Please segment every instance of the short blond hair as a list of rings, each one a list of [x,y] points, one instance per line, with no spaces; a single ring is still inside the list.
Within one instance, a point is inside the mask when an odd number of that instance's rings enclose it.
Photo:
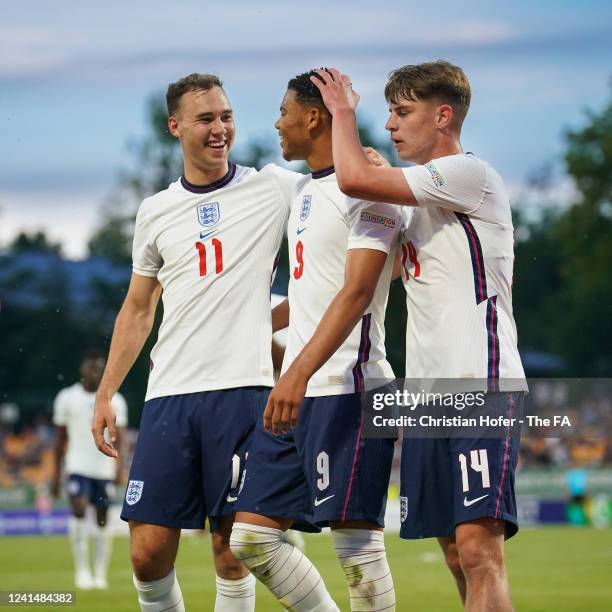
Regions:
[[[391,72],[385,89],[385,98],[390,103],[396,104],[402,99],[415,101],[420,100],[438,100],[442,103],[448,104],[453,108],[454,116],[453,121],[456,127],[460,129],[468,112],[471,98],[471,90],[469,80],[461,68],[443,60],[413,65],[406,65]]]

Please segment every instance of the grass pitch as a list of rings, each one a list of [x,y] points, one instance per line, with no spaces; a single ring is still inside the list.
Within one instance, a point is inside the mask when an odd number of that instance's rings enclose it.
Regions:
[[[521,612],[611,611],[612,607],[612,530],[597,530],[586,528],[547,528],[543,529],[524,529],[506,545],[506,553],[514,605]],[[443,612],[461,610],[453,582],[434,540],[402,542],[396,534],[388,533],[385,540],[397,592],[398,610]],[[73,590],[73,570],[68,538],[48,537],[0,538],[0,590]],[[209,538],[205,537],[183,538],[177,562],[177,570],[187,609],[191,611],[213,611],[215,591]],[[109,591],[78,591],[76,597],[76,609],[84,611],[133,611],[139,609],[131,580],[127,538],[116,538],[109,576]],[[343,575],[334,556],[329,536],[306,536],[308,554],[323,576],[330,592],[342,610],[348,610],[348,599]],[[257,599],[257,612],[281,609],[268,592],[258,584]]]

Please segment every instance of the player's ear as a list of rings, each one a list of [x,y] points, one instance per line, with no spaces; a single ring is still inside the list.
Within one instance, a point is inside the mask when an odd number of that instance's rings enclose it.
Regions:
[[[438,128],[447,128],[451,126],[454,116],[454,112],[452,106],[448,104],[442,104],[437,108],[436,119],[436,124]]]
[[[322,127],[323,120],[321,110],[315,107],[310,109],[308,119],[308,125],[309,129],[314,129]]]
[[[180,133],[177,120],[174,116],[170,116],[168,119],[167,123],[169,132],[176,138],[180,138]]]

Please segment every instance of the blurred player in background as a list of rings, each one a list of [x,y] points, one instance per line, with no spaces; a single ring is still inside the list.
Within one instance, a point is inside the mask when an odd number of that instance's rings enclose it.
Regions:
[[[72,515],[69,530],[76,570],[75,584],[80,589],[107,588],[107,568],[111,553],[112,538],[108,524],[108,510],[115,484],[120,484],[122,472],[120,448],[123,429],[127,426],[127,406],[123,397],[117,393],[112,397],[111,402],[116,414],[116,441],[117,459],[106,457],[98,452],[90,434],[94,410],[95,398],[105,365],[105,355],[100,351],[90,350],[84,354],[80,368],[80,382],[62,390],[55,399],[53,419],[57,433],[55,453],[55,468],[51,491],[55,497],[59,496],[63,461],[65,457],[64,471],[67,475],[67,489]],[[95,506],[96,514],[96,525],[94,529],[94,548],[93,575],[90,568],[88,546],[88,526],[86,518],[86,510],[89,505]]]
[[[391,73],[385,92],[391,114],[386,125],[400,159],[417,164],[403,169],[370,166],[360,148],[354,110],[356,103],[348,77],[336,71],[317,71],[321,79],[313,79],[333,117],[333,155],[340,188],[348,195],[417,207],[403,232],[402,259],[407,295],[406,377],[413,379],[481,379],[489,390],[500,389],[509,393],[487,393],[487,401],[502,402],[509,417],[526,389],[512,310],[513,228],[509,200],[502,179],[489,164],[462,150],[460,141],[461,127],[469,108],[471,93],[469,81],[461,69],[443,61],[403,67]],[[502,438],[404,438],[401,493],[405,506],[400,536],[407,538],[438,537],[467,610],[512,610],[504,559],[504,539],[518,532],[514,484],[519,438],[509,432]]]
[[[281,115],[276,123],[285,160],[305,160],[312,172],[299,181],[289,221],[290,284],[288,302],[276,307],[272,319],[289,325],[283,372],[272,393],[252,440],[231,541],[232,549],[288,610],[338,610],[309,559],[281,537],[294,521],[311,515],[318,526],[331,526],[334,548],[347,578],[352,610],[394,610],[395,594],[384,545],[383,526],[394,439],[361,439],[361,392],[372,385],[372,379],[389,379],[394,377],[384,351],[384,316],[400,224],[399,210],[392,206],[347,198],[339,191],[332,162],[331,118],[318,91],[311,82],[312,71],[290,80],[281,107]]]
[[[237,165],[227,159],[236,134],[232,109],[218,76],[195,73],[167,87],[168,130],[181,142],[185,174],[166,189],[144,200],[137,215],[133,248],[133,273],[126,299],[116,319],[106,370],[98,392],[93,432],[99,450],[114,457],[115,418],[110,400],[130,370],[151,330],[160,293],[164,307],[163,320],[151,358],[151,368],[139,433],[121,517],[129,522],[134,582],[142,611],[184,611],[184,603],[174,569],[181,529],[202,529],[209,517],[217,580],[216,611],[254,610],[256,581],[229,550],[233,510],[252,431],[266,402],[273,380],[270,288],[275,263],[286,225],[296,174],[271,165],[260,171]],[[104,443],[103,430],[110,429],[111,444]]]

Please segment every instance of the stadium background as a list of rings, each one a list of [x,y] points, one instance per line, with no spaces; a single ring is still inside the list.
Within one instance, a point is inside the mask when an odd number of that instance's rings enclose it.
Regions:
[[[580,412],[582,427],[569,438],[525,437],[516,487],[524,530],[508,547],[508,562],[517,610],[606,610],[612,608],[612,595],[604,577],[612,564],[612,433],[609,429],[612,397],[573,404],[563,378],[612,378],[612,291],[609,268],[612,258],[612,97],[609,85],[612,51],[611,7],[596,1],[584,12],[564,2],[535,7],[520,2],[497,13],[478,1],[460,15],[448,2],[426,15],[413,3],[389,3],[389,17],[359,4],[331,7],[315,3],[296,25],[284,5],[274,3],[256,10],[242,4],[215,12],[216,32],[202,14],[206,37],[183,17],[213,10],[186,2],[177,17],[137,2],[120,14],[115,2],[93,20],[93,8],[38,10],[27,1],[4,24],[0,72],[4,126],[0,180],[0,589],[72,588],[72,568],[66,531],[66,501],[52,501],[49,492],[54,434],[50,421],[54,395],[76,380],[80,353],[89,346],[107,346],[114,317],[124,296],[130,272],[129,251],[133,215],[140,198],[163,188],[180,174],[179,150],[166,131],[162,89],[166,83],[192,71],[220,72],[237,112],[238,139],[233,160],[255,166],[280,159],[272,124],[287,78],[318,64],[335,64],[348,71],[363,94],[360,116],[362,140],[394,158],[383,131],[384,107],[381,94],[387,72],[400,64],[444,57],[465,67],[474,85],[474,104],[465,129],[464,146],[490,160],[508,180],[513,198],[516,234],[514,302],[521,352],[528,376],[557,379],[539,386],[540,407]],[[387,541],[401,601],[414,610],[431,609],[431,593],[439,594],[439,610],[457,609],[451,581],[433,542],[400,543],[392,534]],[[187,602],[194,609],[209,609],[213,583],[208,544],[197,537],[187,540],[178,562]],[[133,609],[126,539],[117,541],[107,594],[79,594],[79,609]],[[151,340],[122,389],[130,408],[130,427],[124,448],[128,460],[136,438]],[[390,295],[387,326],[389,355],[398,376],[403,374],[403,287],[395,282]],[[314,558],[342,603],[343,584],[325,537],[308,540]],[[284,256],[273,289],[283,294],[289,274]],[[397,481],[390,492],[389,522],[397,523]],[[578,486],[584,489],[586,504],[569,503]],[[150,54],[158,30],[168,37]]]

